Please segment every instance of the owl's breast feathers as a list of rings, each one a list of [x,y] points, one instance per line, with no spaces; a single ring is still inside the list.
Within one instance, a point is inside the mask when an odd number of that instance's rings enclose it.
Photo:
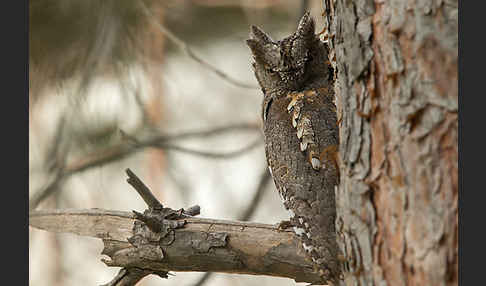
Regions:
[[[297,137],[295,138],[288,138],[290,144],[298,143],[294,148],[290,148],[289,151],[297,148],[305,155],[305,159],[315,171],[332,167],[336,168],[336,159],[338,143],[338,132],[335,106],[333,102],[333,96],[332,91],[328,88],[321,88],[313,90],[307,90],[299,92],[290,92],[285,96],[274,99],[270,97],[268,101],[264,101],[263,110],[264,131],[266,139],[267,145],[276,137],[266,136],[272,134],[284,139],[283,133],[277,134],[278,131],[283,132],[287,135]],[[273,165],[268,162],[270,167]]]
[[[308,252],[315,263],[322,265],[332,273],[339,273],[338,264],[335,260],[337,248],[335,238],[335,210],[334,189],[338,182],[337,166],[335,161],[338,148],[338,131],[335,108],[331,88],[320,88],[291,93],[273,99],[264,109],[264,124],[265,150],[269,166],[277,189],[284,203],[285,208],[291,212],[292,216],[291,221],[295,231],[302,240],[304,249]]]

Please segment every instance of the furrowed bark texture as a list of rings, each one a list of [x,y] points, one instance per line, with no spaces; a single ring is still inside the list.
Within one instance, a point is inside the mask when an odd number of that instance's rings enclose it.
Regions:
[[[283,231],[272,225],[233,221],[216,220],[190,217],[185,219],[186,223],[182,228],[175,229],[159,241],[160,235],[139,228],[135,232],[150,241],[145,241],[134,235],[133,227],[135,220],[132,214],[127,212],[94,209],[86,210],[32,211],[28,222],[31,226],[53,232],[66,232],[87,236],[98,237],[104,241],[103,253],[111,258],[103,261],[109,266],[124,267],[130,269],[139,269],[152,270],[156,272],[173,271],[204,271],[231,273],[274,276],[291,278],[298,282],[307,282],[312,283],[321,279],[318,274],[314,272],[312,262],[308,260],[299,240],[292,231]],[[126,240],[130,238],[131,244]]]
[[[330,22],[331,43],[335,50],[337,63],[337,82],[335,87],[340,128],[340,185],[336,193],[337,214],[336,227],[339,245],[345,256],[345,285],[458,285],[458,161],[457,135],[458,125],[457,44],[458,34],[457,1],[411,0],[378,1],[366,0],[324,0],[325,17]]]

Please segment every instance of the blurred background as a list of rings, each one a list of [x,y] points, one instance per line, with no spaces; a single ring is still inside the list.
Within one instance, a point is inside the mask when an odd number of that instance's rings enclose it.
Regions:
[[[30,0],[29,64],[29,204],[31,209],[75,209],[98,208],[127,211],[145,209],[145,203],[126,182],[125,168],[130,168],[147,184],[163,204],[174,209],[195,205],[201,205],[201,217],[253,221],[273,224],[288,218],[267,170],[261,131],[260,108],[262,96],[251,67],[252,58],[245,42],[252,24],[261,27],[275,39],[280,39],[292,33],[304,11],[310,10],[317,23],[317,29],[322,29],[320,0],[299,1],[295,0],[146,0],[142,1],[114,0]],[[111,280],[120,269],[106,267],[101,261],[102,242],[97,239],[65,234],[54,234],[29,227],[29,285],[100,285]],[[167,281],[151,275],[145,278],[137,285],[296,285],[291,279],[213,273],[209,275],[195,273],[175,273]]]

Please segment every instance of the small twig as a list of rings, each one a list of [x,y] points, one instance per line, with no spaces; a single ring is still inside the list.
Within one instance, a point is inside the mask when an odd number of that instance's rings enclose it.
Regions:
[[[155,210],[162,210],[163,206],[150,190],[134,172],[128,168],[125,171],[128,176],[127,182],[133,187],[142,198],[149,208]],[[186,210],[181,208],[180,213],[181,215],[190,216],[198,216],[201,212],[201,207],[198,205],[194,205]],[[136,217],[143,214],[133,211]]]
[[[195,205],[185,210],[183,210],[183,213],[190,216],[196,216],[200,214],[200,207],[199,205]]]
[[[40,202],[46,198],[53,193],[58,187],[62,180],[62,178],[66,168],[66,158],[69,151],[69,144],[63,144],[63,136],[66,130],[65,131],[66,116],[63,116],[60,120],[57,127],[57,131],[54,137],[52,145],[47,152],[48,156],[47,155],[48,160],[46,164],[47,166],[47,171],[50,173],[54,173],[54,179],[44,188],[42,192],[36,192],[33,196],[31,200]]]
[[[243,214],[240,219],[241,220],[245,221],[250,219],[253,215],[256,210],[269,182],[271,181],[271,175],[267,168],[264,168],[264,170],[261,175],[257,189],[253,196],[253,197],[248,206],[246,210]]]
[[[66,130],[65,125],[66,127],[66,117],[64,114],[59,120],[56,128],[57,131],[52,141],[51,145],[47,151],[47,157],[49,161],[47,163],[49,173],[50,172],[61,169],[60,165],[64,166],[67,153],[68,153],[68,148],[62,148],[64,136]]]
[[[153,139],[164,140],[180,140],[185,139],[196,138],[201,139],[222,134],[226,132],[239,131],[260,131],[260,126],[256,123],[238,123],[231,125],[218,127],[208,130],[195,130],[183,132],[178,134],[166,135],[159,136],[159,137]]]
[[[148,271],[138,268],[122,268],[114,278],[109,282],[105,284],[101,285],[102,286],[132,286],[139,282],[141,279],[148,275],[152,274],[152,271]]]
[[[241,155],[246,152],[251,150],[258,146],[262,143],[262,139],[258,139],[250,144],[240,149],[234,151],[224,152],[217,152],[219,153],[196,150],[191,149],[175,145],[167,144],[159,144],[155,146],[150,147],[156,147],[161,148],[165,150],[170,150],[189,154],[213,159],[226,159]]]
[[[124,80],[122,74],[118,71],[120,70],[116,69],[117,77],[116,77],[119,83],[122,88],[121,90],[123,95],[126,96],[128,95],[127,91],[132,93],[130,94],[132,94],[139,111],[140,111],[142,118],[142,124],[151,127],[151,122],[149,119],[149,115],[147,110],[141,97],[140,87],[135,87],[135,84],[128,81]],[[136,80],[136,84],[140,86],[139,80]]]
[[[221,78],[230,83],[236,86],[241,88],[254,89],[258,89],[257,86],[244,83],[230,77],[224,72],[213,66],[199,57],[192,51],[188,45],[176,36],[158,21],[156,17],[151,12],[141,0],[140,4],[144,13],[149,17],[162,33],[180,49],[187,56],[200,64],[200,65],[213,72]]]
[[[183,203],[188,203],[188,197],[191,191],[190,188],[189,183],[187,180],[187,175],[179,167],[179,161],[175,160],[175,156],[170,152],[166,154],[165,158],[167,169],[166,169],[168,177],[174,185],[177,192],[181,197]]]
[[[157,275],[162,278],[167,278],[170,273],[163,271],[155,271],[142,269],[140,268],[133,267],[131,268],[122,268],[114,278],[109,282],[100,286],[133,286],[146,276],[153,274]]]
[[[63,168],[59,169],[53,181],[52,181],[43,189],[33,194],[29,201],[29,206],[30,210],[33,210],[37,205],[56,191],[64,179],[65,177],[65,170],[66,169]]]
[[[201,277],[195,284],[192,285],[194,286],[201,286],[205,284],[212,275],[215,272],[207,272],[202,276]]]
[[[149,208],[156,209],[162,209],[163,207],[161,203],[158,200],[152,193],[148,187],[128,168],[126,172],[128,176],[127,182],[135,189],[145,202],[148,206]]]
[[[256,190],[246,210],[241,216],[239,220],[243,221],[247,221],[252,217],[258,206],[269,182],[270,182],[271,176],[267,168],[265,168],[261,176]],[[211,276],[212,276],[213,272],[206,272],[200,278],[193,286],[201,286],[205,284]]]
[[[121,139],[134,145],[139,144],[141,143],[134,137],[129,135],[122,130],[120,128],[119,132]]]

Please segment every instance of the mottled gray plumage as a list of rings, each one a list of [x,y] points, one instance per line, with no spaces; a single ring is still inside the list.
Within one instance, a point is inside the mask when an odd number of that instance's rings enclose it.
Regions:
[[[262,109],[263,128],[267,161],[276,186],[285,206],[292,214],[290,221],[303,243],[304,248],[315,263],[324,280],[335,280],[340,271],[335,233],[335,205],[334,190],[338,182],[338,171],[335,159],[339,140],[333,89],[333,72],[328,60],[328,48],[314,33],[314,22],[307,12],[300,21],[296,32],[280,41],[275,41],[254,25],[247,43],[251,50],[255,61],[253,65],[256,77],[264,94]]]

